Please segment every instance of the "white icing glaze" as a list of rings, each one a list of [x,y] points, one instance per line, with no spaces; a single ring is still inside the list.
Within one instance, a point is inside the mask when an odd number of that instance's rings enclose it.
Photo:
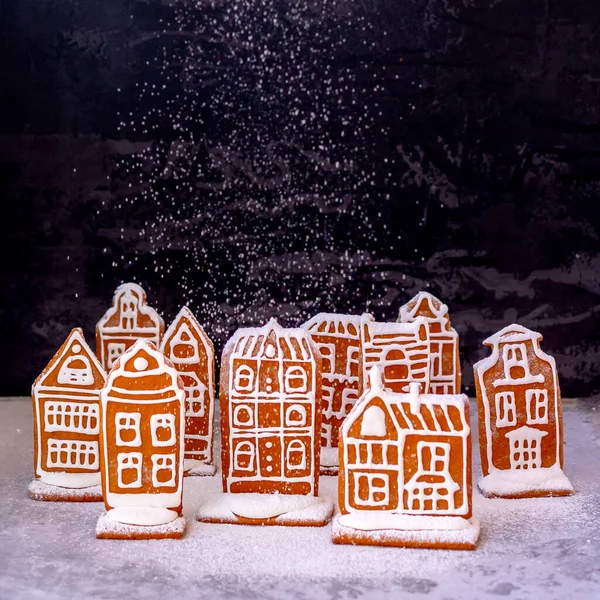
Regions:
[[[360,513],[352,513],[338,516],[340,525],[366,531],[383,530],[455,530],[468,529],[471,525],[470,521],[461,517],[409,515],[405,514],[385,511],[364,511]]]
[[[228,439],[231,464],[226,478],[227,490],[234,481],[255,481],[306,482],[310,484],[311,489],[315,489],[315,466],[318,462],[316,443],[315,419],[316,397],[315,391],[317,376],[313,347],[309,333],[302,328],[284,329],[272,318],[263,328],[240,329],[228,342],[225,353],[231,350],[229,361],[229,417],[230,429]],[[261,426],[256,417],[260,403],[270,403],[279,405],[280,424],[268,428]],[[265,362],[276,376],[275,380],[265,381],[264,389],[260,389],[258,373]],[[236,367],[236,360],[253,360],[255,367],[241,365]],[[280,464],[282,469],[273,469],[275,464]],[[264,443],[258,443],[265,438],[269,440]],[[312,454],[309,461],[308,452]]]
[[[526,469],[512,469],[502,470],[494,468],[489,474],[479,480],[478,485],[481,491],[487,495],[504,496],[539,491],[573,491],[572,485],[559,466],[557,464],[548,468]]]
[[[381,367],[376,365],[369,371],[370,384],[341,427],[344,460],[346,509],[352,512],[363,512],[360,507],[383,508],[389,505],[391,489],[389,471],[397,471],[398,499],[403,506],[404,490],[407,490],[408,502],[406,511],[400,508],[394,511],[415,514],[455,515],[468,514],[471,500],[467,498],[468,473],[465,465],[460,483],[453,480],[449,470],[451,446],[450,440],[457,436],[461,442],[463,464],[466,465],[468,451],[467,442],[470,430],[468,422],[468,399],[463,395],[445,395],[419,394],[418,384],[412,384],[410,394],[399,394],[391,392],[383,387]],[[404,485],[404,443],[408,434],[421,436],[416,446],[418,469],[408,482]],[[368,418],[374,407],[384,414],[383,425],[394,427],[389,431],[379,429],[381,421],[379,416],[377,427],[382,439],[371,439],[374,435],[363,431],[364,418]],[[358,418],[362,419],[359,438],[350,437],[350,430]],[[449,416],[449,407],[456,409],[460,418],[460,425],[456,426]],[[455,506],[454,495],[461,487],[464,491],[462,505]],[[390,455],[398,457],[398,463],[392,463],[389,459],[391,446],[397,450]],[[360,488],[369,490],[367,497],[360,497]],[[351,462],[349,450],[352,446],[356,460]],[[401,416],[405,425],[400,425],[396,412]],[[367,421],[367,432],[374,425]],[[354,490],[354,496],[350,496],[351,486]],[[449,441],[439,441],[442,436]],[[437,436],[431,441],[428,436]]]
[[[164,508],[140,506],[121,506],[108,511],[107,514],[108,518],[119,523],[144,526],[154,526],[166,524],[171,522],[178,518],[178,512]]]
[[[40,479],[40,481],[48,485],[64,488],[81,489],[100,485],[101,481],[101,476],[99,472],[91,473],[79,473],[57,472],[45,473]]]

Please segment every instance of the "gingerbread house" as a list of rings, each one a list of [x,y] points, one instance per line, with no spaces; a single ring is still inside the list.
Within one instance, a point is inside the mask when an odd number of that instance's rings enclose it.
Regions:
[[[321,474],[336,475],[338,471],[338,432],[342,423],[362,392],[362,351],[361,316],[320,313],[301,326],[309,332],[321,355],[322,361],[322,413],[321,436]]]
[[[108,381],[101,393],[101,460],[103,495],[108,513],[100,518],[96,531],[97,537],[114,538],[145,538],[182,537],[185,523],[181,516],[185,425],[185,391],[174,367],[152,343],[139,340],[119,358],[109,374]]]
[[[163,320],[156,311],[147,305],[145,291],[138,285],[134,283],[124,283],[117,288],[113,297],[113,304],[99,321],[96,327],[96,353],[102,364],[107,371],[111,369],[116,359],[139,339],[145,340],[153,343],[158,347],[164,330],[164,324]]]
[[[443,548],[474,548],[479,532],[478,522],[472,519],[471,448],[468,398],[463,395],[420,394],[417,382],[410,383],[409,393],[396,393],[386,388],[381,367],[376,366],[370,369],[369,385],[342,425],[340,437],[339,515],[334,519],[333,539],[336,543]]]
[[[483,342],[492,348],[491,355],[474,366],[479,415],[479,436],[483,477],[478,483],[485,496],[514,497],[569,495],[574,489],[562,470],[563,460],[562,417],[560,392],[555,360],[540,349],[541,335],[519,325],[509,325]]]
[[[29,494],[33,499],[48,500],[89,501],[102,499],[100,484],[99,421],[99,396],[107,375],[85,340],[81,328],[72,329],[66,340],[34,383],[32,389],[34,424],[34,457],[35,481],[29,486]]]
[[[240,329],[227,344],[222,358],[220,399],[223,495],[200,507],[198,519],[202,521],[275,525],[324,525],[329,519],[333,508],[330,501],[318,497],[319,459],[321,412],[321,358],[307,331],[303,329],[284,329],[272,318],[263,328]]]
[[[459,356],[459,342],[458,335],[451,325],[447,306],[430,293],[421,291],[411,300],[400,308],[398,321],[405,323],[413,322],[418,318],[423,318],[428,322],[429,328],[430,350],[430,393],[451,394],[456,394],[460,392],[461,380],[461,372]]]
[[[361,322],[363,350],[363,381],[367,381],[367,371],[376,364],[381,365],[386,387],[395,392],[408,392],[410,382],[418,382],[422,393],[428,393],[430,380],[430,343],[429,328],[426,318],[418,317],[412,323],[375,322],[370,315],[363,315]]]
[[[215,469],[213,462],[214,396],[214,346],[204,330],[193,314],[187,307],[183,307],[165,333],[161,345],[161,350],[175,366],[184,385],[186,400],[185,450],[184,469],[186,475],[214,475]]]

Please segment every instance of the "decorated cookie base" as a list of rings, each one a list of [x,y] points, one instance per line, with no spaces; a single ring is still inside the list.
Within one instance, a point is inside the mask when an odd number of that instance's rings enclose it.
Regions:
[[[28,487],[28,494],[31,499],[41,501],[86,502],[98,502],[103,500],[101,485],[97,485],[80,488],[67,488],[48,484],[36,479],[31,482]]]
[[[101,539],[179,539],[183,537],[186,527],[186,521],[184,517],[178,517],[169,523],[151,526],[149,525],[135,525],[122,523],[111,518],[108,512],[99,518],[96,527],[96,538]]]
[[[337,476],[339,472],[339,448],[322,447],[320,453],[320,475],[326,475]]]
[[[337,544],[386,546],[460,550],[471,550],[475,549],[480,530],[479,521],[475,517],[469,520],[458,517],[428,517],[378,512],[369,515],[357,514],[335,515],[332,527],[332,541]]]
[[[302,495],[239,493],[232,494],[227,493],[215,495],[208,499],[201,505],[197,514],[197,520],[209,523],[221,523],[255,525],[294,526],[325,526],[331,519],[333,512],[333,503],[326,498]]]
[[[216,465],[207,464],[197,460],[189,459],[184,459],[184,476],[192,476],[199,477],[210,476],[214,476],[216,472]]]
[[[490,498],[515,498],[564,496],[571,495],[574,491],[572,485],[558,465],[552,467],[532,469],[509,469],[505,470],[493,469],[490,474],[479,479],[478,486],[483,495]]]

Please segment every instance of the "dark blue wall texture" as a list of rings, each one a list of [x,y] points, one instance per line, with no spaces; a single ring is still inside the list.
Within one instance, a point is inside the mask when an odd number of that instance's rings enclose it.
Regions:
[[[592,396],[600,389],[600,232],[600,3],[587,0],[191,0],[3,0],[0,4],[0,197],[2,201],[1,338],[0,395],[27,394],[31,383],[73,326],[82,326],[91,343],[95,323],[107,307],[115,285],[131,279],[145,286],[151,303],[169,320],[184,301],[194,310],[219,348],[236,328],[277,316],[283,324],[299,324],[318,311],[372,312],[378,320],[395,319],[400,305],[424,288],[446,301],[460,335],[465,384],[472,393],[472,363],[485,354],[480,341],[513,320],[540,331],[559,365],[564,395]]]

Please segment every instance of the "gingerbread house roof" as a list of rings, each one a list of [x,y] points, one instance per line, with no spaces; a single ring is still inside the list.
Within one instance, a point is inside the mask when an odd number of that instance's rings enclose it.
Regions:
[[[170,361],[157,349],[153,343],[138,339],[135,344],[119,357],[110,371],[108,381],[102,392],[103,401],[112,397],[142,402],[161,399],[166,401],[174,397],[184,396],[183,385],[177,371]],[[140,395],[140,390],[147,393]]]
[[[244,328],[237,331],[227,344],[232,350],[232,356],[239,358],[260,358],[264,357],[272,359],[280,356],[288,360],[309,360],[314,356],[309,332],[301,328],[282,328],[275,319],[271,318],[267,324],[259,328]]]
[[[338,335],[348,337],[354,337],[358,338],[360,334],[361,315],[348,315],[332,313],[319,313],[301,326],[314,334],[333,335]]]
[[[97,327],[100,330],[114,328],[119,328],[119,322],[121,310],[120,301],[123,296],[130,295],[137,300],[140,315],[143,317],[137,325],[143,329],[165,326],[162,318],[155,309],[147,305],[146,300],[146,294],[144,290],[140,285],[130,282],[119,285],[115,291],[113,297],[113,304],[105,313],[98,322]]]
[[[469,430],[467,415],[469,408],[468,398],[464,394],[452,395],[430,394],[419,394],[419,383],[410,383],[410,393],[395,393],[384,388],[383,374],[380,366],[376,365],[369,370],[369,385],[361,397],[352,409],[343,424],[342,429],[345,436],[349,431],[351,426],[367,409],[371,405],[371,401],[377,398],[381,399],[385,405],[392,421],[398,431],[423,431],[443,433],[461,433]]]
[[[162,339],[161,346],[161,350],[164,351],[167,343],[176,335],[177,331],[183,327],[186,319],[194,331],[203,341],[206,346],[214,350],[213,343],[206,333],[204,329],[190,309],[186,306],[183,306],[172,321],[165,333]]]
[[[531,340],[534,342],[538,342],[542,339],[542,335],[539,333],[517,324],[513,324],[506,327],[484,340],[483,344],[489,346],[495,346],[503,343],[507,343]]]
[[[409,322],[420,316],[431,319],[438,319],[444,322],[447,330],[451,329],[448,310],[448,306],[442,302],[436,297],[430,293],[425,291],[420,291],[407,303],[400,308],[398,320],[401,322]]]
[[[66,339],[45,368],[33,383],[33,391],[43,386],[71,386],[79,388],[100,389],[106,380],[106,374],[98,359],[86,342],[82,328],[73,328]],[[73,374],[69,378],[69,373]]]

